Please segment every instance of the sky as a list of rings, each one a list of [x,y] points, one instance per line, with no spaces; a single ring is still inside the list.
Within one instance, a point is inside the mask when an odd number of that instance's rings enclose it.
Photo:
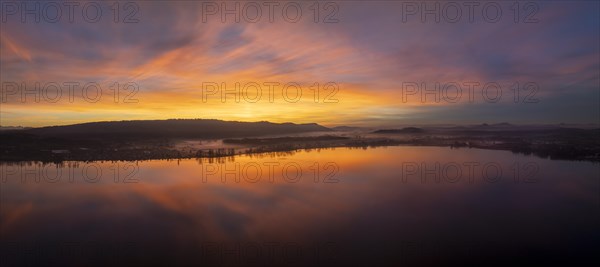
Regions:
[[[2,19],[0,26],[0,79],[2,86],[0,105],[0,125],[36,127],[98,121],[186,118],[307,123],[315,122],[327,126],[373,126],[443,124],[471,124],[509,122],[519,124],[600,123],[600,3],[596,1],[547,1],[541,2],[485,1],[455,2],[433,1],[338,1],[252,2],[150,1],[128,2],[102,1],[80,2],[75,7],[61,1],[45,2],[3,1],[1,5]]]

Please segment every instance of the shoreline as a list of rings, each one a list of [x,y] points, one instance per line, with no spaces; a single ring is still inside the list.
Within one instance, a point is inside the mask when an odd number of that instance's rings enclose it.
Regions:
[[[25,164],[31,163],[35,164],[39,163],[44,164],[54,163],[58,164],[66,162],[136,162],[141,161],[164,160],[170,161],[173,160],[191,159],[204,160],[224,160],[238,156],[259,155],[277,153],[281,153],[289,155],[303,151],[309,151],[323,149],[350,148],[351,149],[365,149],[384,147],[399,147],[403,146],[420,147],[437,147],[455,149],[476,149],[502,151],[510,152],[517,155],[534,156],[541,159],[586,162],[590,162],[596,164],[600,164],[600,158],[594,158],[574,157],[570,158],[564,157],[553,157],[538,151],[529,152],[517,151],[506,148],[489,147],[472,145],[426,144],[405,142],[393,140],[382,140],[382,142],[363,145],[352,145],[338,144],[314,146],[294,147],[289,147],[284,149],[276,147],[248,147],[245,151],[237,150],[238,152],[230,154],[226,152],[221,154],[216,152],[213,155],[205,154],[201,156],[191,155],[177,151],[173,151],[180,154],[167,157],[159,157],[150,155],[146,156],[139,155],[136,157],[97,157],[93,158],[85,157],[71,157],[64,155],[56,157],[52,159],[39,157],[39,158],[33,157],[29,159],[10,159],[0,158],[0,165]]]

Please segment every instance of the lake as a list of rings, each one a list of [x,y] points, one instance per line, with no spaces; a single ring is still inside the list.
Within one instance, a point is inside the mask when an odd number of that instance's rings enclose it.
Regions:
[[[132,266],[168,265],[173,266],[432,266],[452,264],[468,264],[503,265],[511,263],[546,264],[598,264],[597,250],[600,239],[600,167],[597,163],[552,160],[501,151],[437,147],[396,146],[364,149],[342,148],[236,156],[227,158],[140,161],[136,162],[67,162],[60,164],[2,163],[0,223],[3,266],[36,266],[40,265],[85,266],[127,265]]]

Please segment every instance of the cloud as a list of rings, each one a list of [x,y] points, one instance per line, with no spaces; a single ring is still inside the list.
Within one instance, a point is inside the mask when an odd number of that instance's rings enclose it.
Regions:
[[[295,120],[299,122],[324,122],[338,124],[361,122],[367,123],[374,118],[391,123],[412,121],[416,118],[432,121],[443,112],[457,112],[447,117],[456,121],[472,121],[486,118],[472,115],[487,108],[464,103],[424,103],[417,99],[402,103],[402,83],[495,82],[506,84],[534,82],[540,85],[539,95],[547,99],[559,99],[576,91],[579,99],[596,97],[599,86],[599,52],[597,3],[587,2],[574,5],[562,3],[541,3],[536,17],[540,22],[528,24],[513,22],[507,6],[504,19],[496,23],[487,23],[478,17],[475,22],[443,23],[422,22],[418,19],[402,23],[400,2],[363,3],[355,2],[339,2],[338,23],[315,23],[307,6],[299,23],[289,23],[276,16],[274,24],[265,19],[257,23],[220,22],[221,16],[211,16],[207,22],[202,21],[202,4],[195,2],[172,3],[139,1],[139,23],[114,23],[109,17],[97,23],[86,23],[77,18],[75,23],[22,23],[16,19],[3,23],[0,46],[2,81],[36,83],[75,81],[108,84],[134,82],[140,85],[140,102],[135,105],[121,105],[111,102],[109,97],[99,103],[22,103],[14,99],[3,103],[2,115],[12,114],[3,120],[3,125],[46,125],[118,117],[109,114],[111,109],[134,114],[140,119],[189,116],[252,120]],[[261,84],[265,82],[299,82],[309,94],[311,84],[333,82],[340,84],[340,102],[334,105],[317,105],[306,103],[200,103],[202,82],[230,83],[251,81]],[[574,109],[571,120],[597,121],[597,114],[586,112],[598,107],[597,103],[579,101],[574,105],[562,104]],[[549,100],[535,106],[546,113],[524,120],[553,122],[552,118],[561,112],[551,108],[554,103]],[[510,98],[507,94],[499,108],[511,110]],[[502,120],[510,121],[513,117],[507,116]],[[474,112],[460,112],[456,110],[470,110]],[[53,114],[46,119],[43,114]]]

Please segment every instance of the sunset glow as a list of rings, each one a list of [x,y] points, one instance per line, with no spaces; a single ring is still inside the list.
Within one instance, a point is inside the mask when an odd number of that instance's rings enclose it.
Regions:
[[[418,17],[402,23],[402,3],[386,2],[366,3],[342,2],[336,15],[337,23],[314,23],[308,4],[303,6],[304,16],[292,24],[277,15],[272,24],[266,17],[255,23],[241,20],[238,24],[232,14],[223,23],[220,15],[208,15],[201,2],[187,2],[171,5],[164,1],[139,2],[138,23],[115,23],[106,11],[99,22],[87,23],[77,15],[73,24],[65,19],[57,23],[22,23],[18,15],[7,15],[2,25],[0,50],[3,93],[1,114],[3,126],[39,126],[73,124],[82,122],[130,119],[204,118],[247,121],[298,122],[315,122],[330,126],[343,125],[367,126],[432,123],[437,124],[497,122],[508,121],[518,123],[558,123],[562,122],[595,123],[598,116],[598,58],[597,11],[598,3],[590,2],[573,5],[560,2],[541,3],[541,11],[535,17],[540,23],[516,23],[509,18],[490,24],[477,15],[472,22],[442,24],[421,22]],[[235,90],[235,84],[258,83],[264,92],[258,102],[246,101],[243,94],[227,95],[223,102],[220,92],[206,96],[202,87],[208,83],[225,84],[226,90]],[[86,101],[78,90],[70,102],[64,82],[97,83],[102,87],[102,98],[97,102]],[[435,95],[428,95],[424,102],[420,91],[436,89],[436,84],[460,84],[462,96],[456,102],[434,101]],[[42,86],[55,82],[62,86],[63,96],[55,103],[46,100],[41,93],[22,96],[20,91],[34,90],[36,81]],[[529,82],[537,84],[536,104],[514,103],[514,84],[521,86]],[[134,83],[140,88],[131,98],[137,102],[125,103],[123,98],[131,91],[122,91],[115,104],[114,83]],[[494,105],[482,97],[482,88],[491,82],[501,85],[502,98]],[[282,95],[283,84],[301,84],[303,96],[296,102],[287,101]],[[333,82],[339,89],[332,97],[336,102],[323,103],[328,92],[322,87]],[[279,83],[273,101],[269,101],[266,83]],[[409,84],[424,85],[417,94],[406,94]],[[6,83],[26,84],[13,92]],[[475,84],[471,99],[466,84]],[[319,99],[315,99],[315,83],[319,83]],[[254,98],[257,90],[251,87],[247,96]],[[456,89],[451,87],[450,98],[457,98]]]

